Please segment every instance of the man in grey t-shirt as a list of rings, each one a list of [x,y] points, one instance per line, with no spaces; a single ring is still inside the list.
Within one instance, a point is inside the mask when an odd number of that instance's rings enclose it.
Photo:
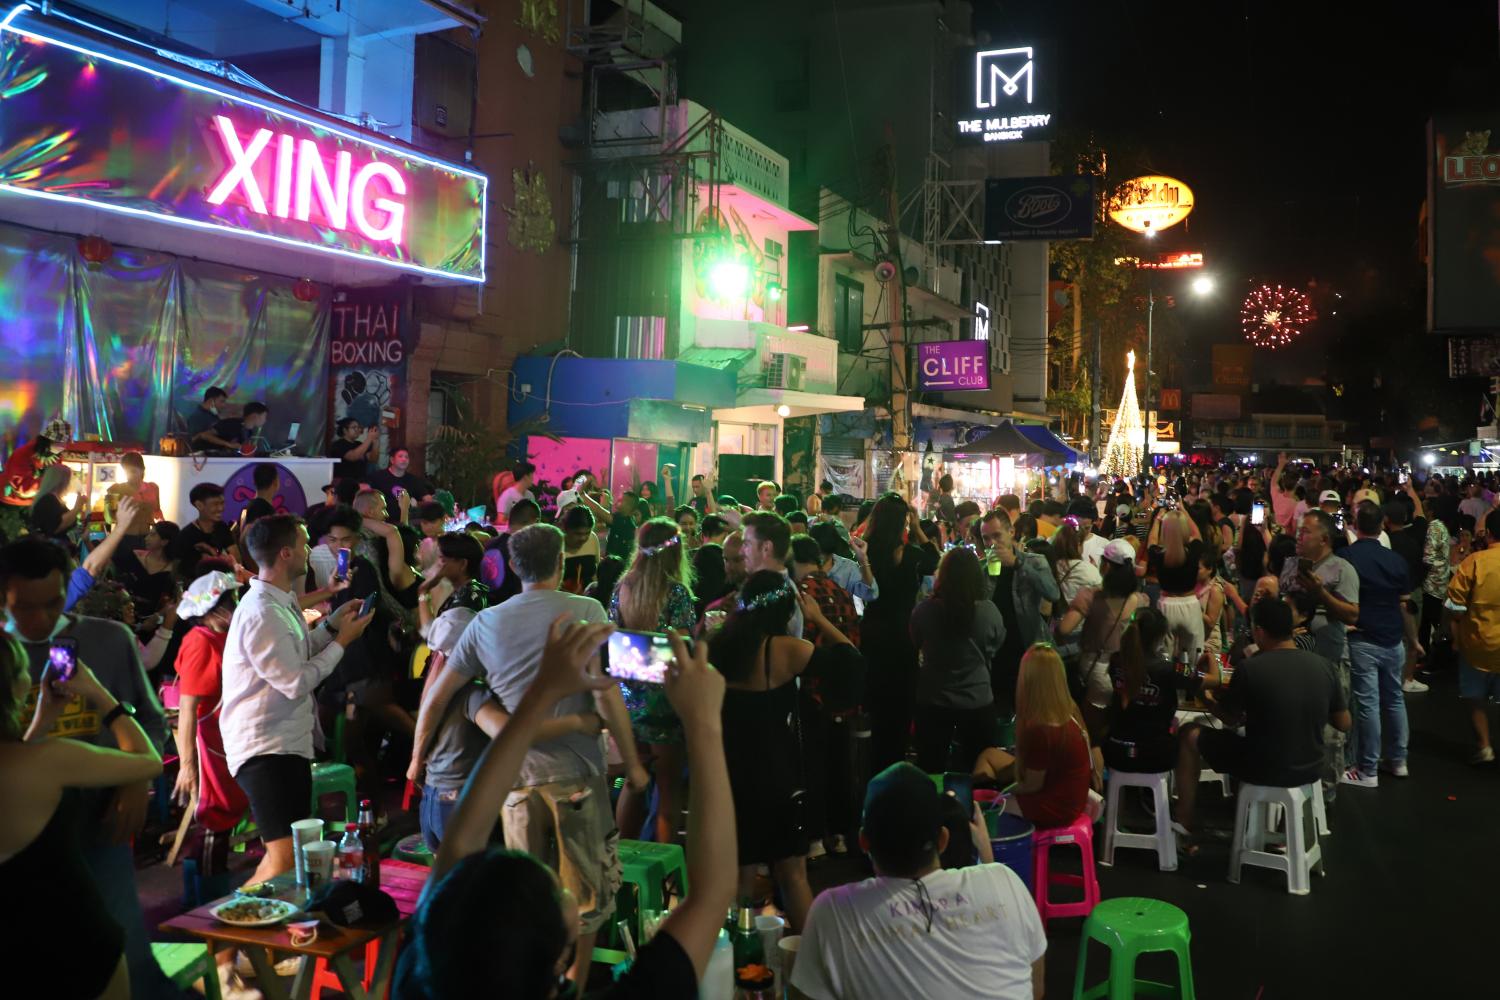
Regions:
[[[650,778],[641,766],[621,692],[613,685],[596,695],[580,694],[561,700],[554,711],[554,721],[531,747],[520,770],[519,785],[508,798],[502,816],[507,847],[528,852],[558,872],[560,882],[576,899],[581,917],[574,981],[586,983],[594,936],[614,911],[614,891],[620,880],[616,830],[610,802],[604,747],[597,728],[574,724],[576,718],[596,710],[615,738],[632,785],[643,792]],[[605,611],[597,601],[560,591],[564,548],[564,534],[553,525],[533,524],[510,534],[509,567],[522,582],[522,593],[476,615],[463,632],[444,670],[425,691],[417,725],[417,745],[446,713],[453,698],[476,678],[483,682],[505,711],[513,710],[534,681],[552,624],[561,617],[587,622],[605,622]]]
[[[1307,591],[1317,599],[1319,607],[1307,624],[1315,642],[1314,650],[1333,663],[1343,702],[1348,705],[1350,697],[1350,665],[1346,632],[1359,618],[1359,577],[1353,565],[1333,554],[1332,544],[1337,528],[1331,516],[1316,508],[1307,512],[1298,524],[1297,537],[1298,560],[1286,560],[1280,579],[1282,592]],[[1345,771],[1345,734],[1329,725],[1324,732],[1325,757],[1323,783],[1325,797],[1332,802],[1339,778]],[[1311,562],[1310,571],[1302,570],[1303,561]]]

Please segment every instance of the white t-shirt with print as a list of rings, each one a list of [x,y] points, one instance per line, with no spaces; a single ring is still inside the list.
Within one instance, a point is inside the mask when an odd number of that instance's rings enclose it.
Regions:
[[[1017,875],[1006,866],[997,863],[952,870],[937,870],[922,878],[923,893],[912,879],[879,877],[825,891],[818,896],[808,916],[792,978],[793,985],[813,1000],[868,1000],[952,997],[1032,1000],[1032,965],[1045,954],[1047,941],[1034,901]]]

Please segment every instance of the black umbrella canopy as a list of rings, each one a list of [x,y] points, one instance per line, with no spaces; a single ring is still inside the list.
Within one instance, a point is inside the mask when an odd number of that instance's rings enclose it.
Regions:
[[[998,425],[984,438],[969,444],[948,449],[949,454],[970,456],[981,455],[1046,455],[1046,450],[1021,434],[1010,421],[1005,421]]]

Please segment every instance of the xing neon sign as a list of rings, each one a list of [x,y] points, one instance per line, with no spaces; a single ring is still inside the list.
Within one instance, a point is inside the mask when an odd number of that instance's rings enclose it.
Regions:
[[[471,169],[432,158],[415,149],[319,117],[315,112],[213,79],[197,77],[183,67],[126,58],[127,49],[104,49],[91,37],[22,5],[0,19],[0,78],[28,84],[6,90],[0,122],[0,163],[25,165],[0,174],[0,198],[25,197],[101,210],[147,221],[215,232],[237,240],[269,241],[301,252],[328,254],[444,279],[483,283],[487,177]],[[233,242],[225,244],[225,259],[233,261]]]
[[[348,230],[351,217],[357,230],[372,243],[401,243],[405,214],[403,198],[407,192],[407,180],[393,165],[372,159],[353,172],[352,152],[340,150],[335,155],[333,178],[317,141],[276,134],[269,209],[258,166],[263,154],[272,146],[273,132],[267,128],[256,129],[247,142],[242,142],[235,124],[225,115],[215,115],[214,125],[230,164],[205,199],[211,205],[223,205],[233,196],[242,197],[252,212],[311,223],[315,198],[321,219],[334,230]]]

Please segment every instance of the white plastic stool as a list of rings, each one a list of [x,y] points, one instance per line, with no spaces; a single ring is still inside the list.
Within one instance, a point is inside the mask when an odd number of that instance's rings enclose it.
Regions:
[[[1319,837],[1326,837],[1332,835],[1328,823],[1326,809],[1326,803],[1320,789],[1318,794],[1314,796],[1313,803],[1314,818],[1317,824]],[[1272,803],[1267,805],[1267,833],[1275,833],[1279,832],[1284,810],[1279,804]]]
[[[1171,809],[1168,790],[1170,772],[1148,773],[1127,772],[1111,769],[1108,787],[1103,852],[1099,863],[1106,866],[1113,865],[1115,847],[1152,849],[1158,853],[1158,863],[1160,871],[1175,871],[1178,865],[1176,837],[1171,825]],[[1155,826],[1154,834],[1133,833],[1119,829],[1119,806],[1123,787],[1139,787],[1149,789],[1153,795]]]
[[[1321,798],[1321,787],[1316,783],[1294,788],[1263,786],[1243,782],[1237,799],[1235,827],[1227,881],[1238,884],[1242,866],[1246,864],[1286,872],[1288,876],[1288,892],[1301,895],[1310,893],[1310,872],[1325,874],[1318,837],[1317,808],[1313,803]],[[1267,829],[1269,808],[1278,804],[1286,810],[1286,830],[1284,838]],[[1285,853],[1267,851],[1267,846],[1284,842]]]

